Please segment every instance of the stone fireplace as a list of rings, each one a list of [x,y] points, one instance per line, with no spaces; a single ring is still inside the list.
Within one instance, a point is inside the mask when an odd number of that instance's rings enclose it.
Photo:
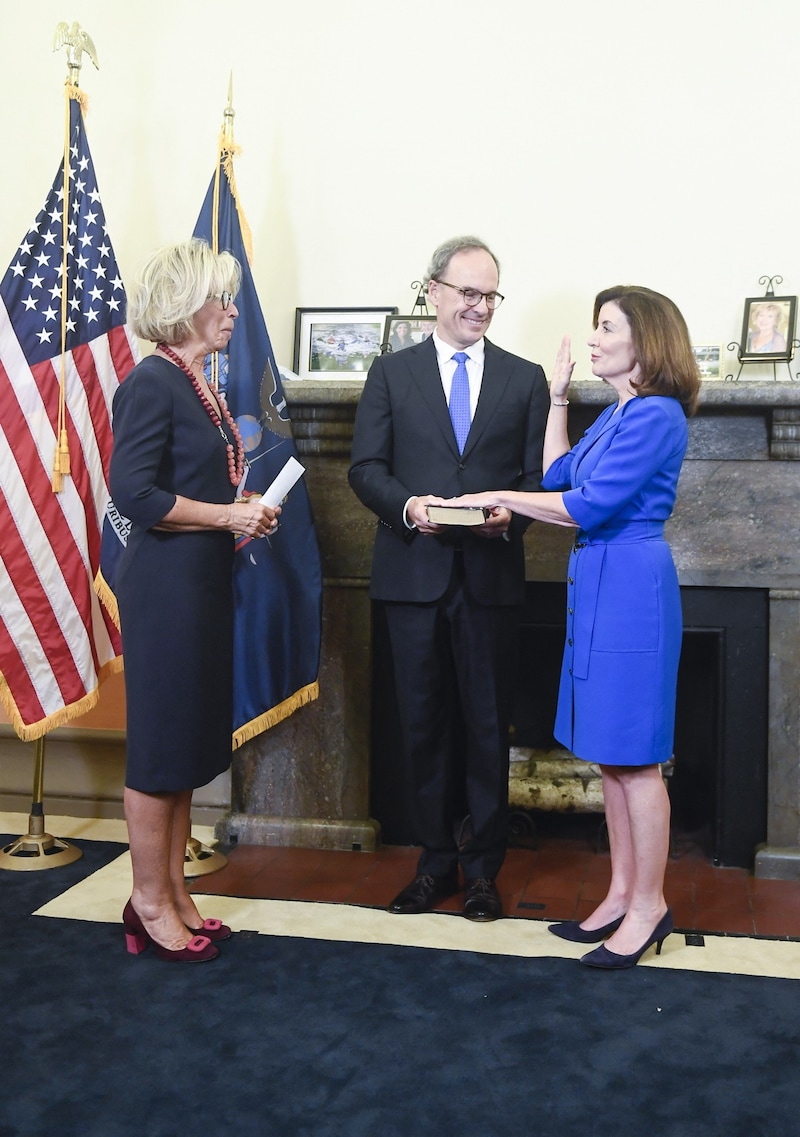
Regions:
[[[683,590],[687,632],[683,653],[694,669],[683,678],[686,698],[700,689],[699,710],[691,710],[676,736],[676,767],[692,747],[707,756],[697,784],[714,799],[714,859],[719,863],[751,863],[758,876],[800,879],[800,441],[800,383],[709,382],[703,387],[698,415],[690,423],[690,446],[681,477],[677,507],[667,530]],[[323,559],[323,651],[320,699],[239,750],[234,759],[231,813],[217,826],[222,840],[335,848],[374,848],[381,828],[371,816],[370,774],[376,735],[370,732],[373,624],[367,591],[374,520],[350,492],[346,479],[353,422],[362,382],[323,380],[286,383],[286,394],[311,497]],[[564,574],[571,534],[554,526],[532,525],[526,540],[529,589],[533,608],[550,605],[544,624],[558,645],[558,593]],[[570,431],[578,436],[609,400],[610,392],[600,381],[584,381],[571,387]],[[524,754],[512,771],[512,802],[519,788],[513,778],[530,774]],[[552,766],[548,786],[564,771]],[[726,686],[733,676],[741,685],[735,692]],[[387,756],[375,753],[376,765]]]

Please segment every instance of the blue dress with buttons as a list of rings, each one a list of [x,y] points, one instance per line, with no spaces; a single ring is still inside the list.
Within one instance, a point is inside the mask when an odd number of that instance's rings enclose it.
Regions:
[[[603,764],[635,766],[665,762],[672,756],[678,666],[682,636],[681,598],[676,570],[663,530],[674,504],[679,475],[689,436],[682,406],[672,398],[647,395],[606,409],[574,448],[551,465],[542,481],[542,490],[563,491],[564,505],[578,525],[569,563],[567,585],[567,628],[554,735],[580,759]]]

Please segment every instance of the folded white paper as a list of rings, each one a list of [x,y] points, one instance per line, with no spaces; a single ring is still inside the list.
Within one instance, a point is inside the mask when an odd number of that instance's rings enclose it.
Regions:
[[[260,503],[272,507],[278,506],[288,494],[291,489],[305,472],[305,468],[293,455],[287,461],[272,483],[260,497]]]

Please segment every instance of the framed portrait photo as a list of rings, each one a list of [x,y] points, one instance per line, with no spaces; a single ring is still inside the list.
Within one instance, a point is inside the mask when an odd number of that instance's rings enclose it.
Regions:
[[[302,379],[328,378],[355,379],[364,377],[374,359],[380,352],[386,316],[397,312],[397,306],[372,308],[296,308],[293,371]]]
[[[693,345],[692,350],[697,361],[701,380],[718,380],[722,378],[722,346],[717,344],[709,345]]]
[[[389,315],[386,319],[383,337],[383,342],[388,345],[388,351],[395,352],[412,345],[420,343],[431,335],[436,325],[436,315],[416,316]]]
[[[740,359],[744,361],[789,361],[793,355],[793,342],[795,330],[797,297],[766,296],[745,299]]]

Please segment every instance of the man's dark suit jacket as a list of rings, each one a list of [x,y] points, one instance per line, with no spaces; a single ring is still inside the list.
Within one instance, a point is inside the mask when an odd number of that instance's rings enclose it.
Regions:
[[[501,606],[522,604],[524,596],[524,558],[522,538],[528,520],[515,515],[506,538],[481,539],[462,526],[442,536],[421,535],[404,524],[402,511],[409,497],[431,494],[447,498],[465,493],[496,489],[537,490],[541,479],[543,434],[550,400],[542,368],[485,342],[484,374],[477,407],[463,454],[459,455],[443,390],[433,337],[422,343],[376,359],[370,369],[357,411],[349,481],[358,498],[379,517],[374,550],[370,595],[377,600],[425,603],[440,599],[451,581],[455,545],[462,546],[467,588],[476,602]]]

